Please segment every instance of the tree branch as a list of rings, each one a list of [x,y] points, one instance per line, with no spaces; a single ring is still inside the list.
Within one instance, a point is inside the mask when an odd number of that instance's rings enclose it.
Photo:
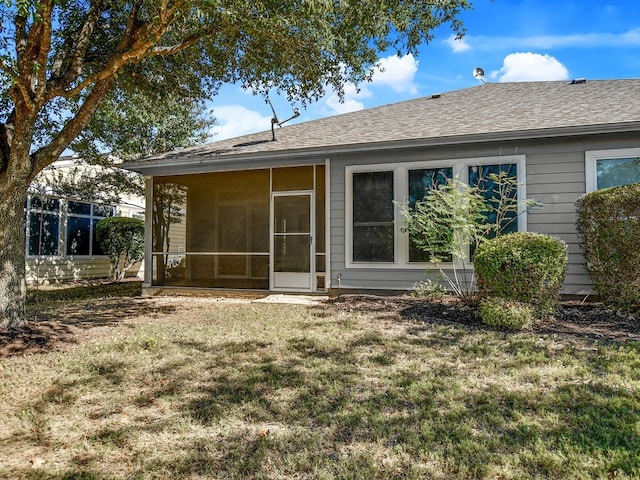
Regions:
[[[138,61],[147,55],[152,48],[167,31],[174,21],[177,10],[184,4],[183,0],[177,2],[169,8],[166,1],[163,2],[159,16],[160,22],[155,26],[151,23],[142,23],[137,20],[137,13],[142,4],[142,0],[137,0],[134,4],[129,15],[126,30],[114,52],[108,60],[102,70],[84,79],[77,85],[71,89],[57,88],[51,90],[46,98],[51,99],[57,96],[70,97],[78,95],[93,84],[100,82],[115,75],[118,71],[128,63]],[[160,49],[156,55],[166,55],[179,52],[195,44],[203,34],[191,36],[185,41],[164,50]]]
[[[83,72],[84,59],[89,46],[91,38],[101,14],[105,10],[102,1],[100,0],[98,2],[92,1],[81,28],[78,34],[74,45],[71,46],[72,55],[61,83],[62,88],[66,88],[81,76]],[[63,75],[61,71],[64,60],[64,57],[56,60],[52,73],[53,84],[56,84],[58,79]]]
[[[35,65],[37,65],[36,78],[36,97],[38,100],[43,99],[46,91],[47,83],[47,63],[51,45],[51,32],[52,0],[41,0],[41,18],[42,25],[41,32],[41,36],[38,41],[39,47]]]
[[[1,70],[8,74],[11,79],[14,83],[15,88],[19,91],[23,99],[28,105],[32,105],[32,104],[28,89],[22,80],[17,72],[3,61],[0,59],[0,70]]]
[[[202,33],[204,34],[193,35],[182,42],[171,46],[157,46],[151,48],[150,54],[154,56],[167,56],[175,54],[185,50],[189,48],[195,44],[201,39],[208,34]]]
[[[15,82],[15,88],[19,91],[22,98],[26,105],[33,108],[33,103],[30,94],[28,85],[24,82],[24,78],[21,74],[21,59],[25,56],[28,44],[28,36],[26,30],[27,18],[18,14],[15,18],[14,25],[15,23],[16,61],[16,67],[17,71],[11,68],[2,61],[3,70],[7,71]]]
[[[72,142],[90,122],[100,103],[110,90],[115,82],[115,76],[111,75],[97,81],[95,85],[74,117],[69,120],[60,131],[54,137],[49,144],[41,148],[32,154],[33,164],[32,176],[34,176],[45,167],[51,163],[52,159],[57,159]]]

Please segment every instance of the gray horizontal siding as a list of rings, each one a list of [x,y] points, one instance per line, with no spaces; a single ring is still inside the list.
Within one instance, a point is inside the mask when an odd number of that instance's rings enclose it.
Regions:
[[[640,146],[640,141],[631,134],[585,137],[577,139],[559,139],[540,142],[509,142],[503,145],[468,145],[458,147],[454,150],[441,147],[422,151],[392,152],[359,156],[354,155],[331,158],[331,224],[330,228],[332,287],[337,287],[335,277],[340,273],[342,288],[409,289],[414,282],[425,279],[423,270],[345,268],[345,183],[344,171],[346,166],[382,163],[458,159],[517,154],[525,155],[527,175],[526,181],[527,197],[542,201],[542,207],[530,210],[527,217],[527,227],[529,231],[553,235],[567,243],[569,251],[568,263],[563,292],[573,294],[587,294],[592,292],[588,275],[585,269],[575,224],[576,218],[575,202],[585,191],[585,151],[636,147]]]

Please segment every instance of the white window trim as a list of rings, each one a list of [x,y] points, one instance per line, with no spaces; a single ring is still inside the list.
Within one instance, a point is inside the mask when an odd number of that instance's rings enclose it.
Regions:
[[[640,148],[627,148],[625,149],[591,150],[585,152],[585,169],[586,193],[592,192],[598,189],[597,184],[597,161],[600,160],[614,159],[640,157]]]
[[[409,262],[409,240],[407,232],[401,232],[404,221],[398,208],[394,207],[394,261],[381,263],[369,262],[353,262],[353,238],[352,234],[353,216],[353,173],[360,173],[388,171],[393,172],[394,180],[394,199],[399,202],[406,202],[408,198],[408,171],[418,169],[453,168],[453,175],[468,184],[468,167],[475,165],[517,164],[518,199],[526,199],[526,155],[509,155],[503,156],[451,159],[436,161],[425,161],[349,166],[345,167],[345,269],[418,269],[423,270],[429,268],[432,264],[425,262]],[[526,205],[520,205],[518,213],[518,231],[527,231]],[[443,268],[452,267],[452,262],[440,264]]]
[[[352,166],[345,167],[345,252],[346,256],[345,260],[346,268],[396,268],[398,259],[398,234],[394,235],[394,262],[353,262],[353,181],[353,173],[369,173],[387,171],[393,172],[393,180],[394,198],[398,197],[398,176],[396,168],[397,164],[378,164],[380,165]],[[399,213],[397,208],[394,208],[393,221],[395,227],[398,223],[398,219]]]

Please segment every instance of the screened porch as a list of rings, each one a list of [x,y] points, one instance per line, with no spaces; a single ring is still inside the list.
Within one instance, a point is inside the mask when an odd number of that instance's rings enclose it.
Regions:
[[[316,165],[159,177],[153,178],[151,231],[152,237],[152,286],[295,291],[321,291],[325,289],[326,258],[325,225],[325,165]]]

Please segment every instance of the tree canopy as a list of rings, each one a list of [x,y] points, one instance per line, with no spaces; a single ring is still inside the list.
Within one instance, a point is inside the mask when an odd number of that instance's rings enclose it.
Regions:
[[[341,93],[346,82],[360,83],[369,79],[380,52],[417,53],[418,46],[432,39],[434,29],[448,23],[456,34],[464,33],[458,15],[471,5],[465,0],[440,0],[408,2],[404,0],[374,0],[363,2],[342,0],[4,0],[0,1],[0,117],[0,195],[9,207],[0,212],[0,307],[5,325],[24,326],[24,202],[27,186],[37,173],[54,161],[86,129],[97,110],[116,85],[123,92],[141,91],[144,95],[169,89],[185,98],[198,99],[214,96],[222,83],[232,82],[261,95],[275,89],[303,105],[322,96],[328,87]]]

